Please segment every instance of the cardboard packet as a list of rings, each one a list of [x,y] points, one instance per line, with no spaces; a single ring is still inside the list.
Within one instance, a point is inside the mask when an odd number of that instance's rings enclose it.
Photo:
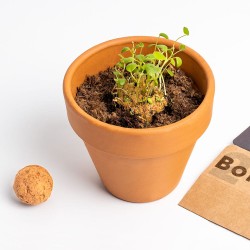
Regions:
[[[245,149],[250,149],[250,127],[234,140],[234,143],[238,145],[231,145],[225,148],[219,155],[202,174],[180,202],[179,205],[187,209],[208,220],[217,224],[242,236],[250,240],[250,151]]]

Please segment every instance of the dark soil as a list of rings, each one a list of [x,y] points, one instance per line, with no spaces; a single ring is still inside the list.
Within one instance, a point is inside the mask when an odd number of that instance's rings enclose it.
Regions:
[[[111,93],[115,83],[113,79],[114,76],[111,68],[110,68],[94,76],[88,76],[82,85],[77,89],[77,93],[75,99],[78,105],[86,112],[90,115],[99,120],[110,124],[130,128],[136,128],[157,127],[170,124],[178,121],[192,113],[200,104],[204,97],[198,89],[191,78],[185,75],[183,71],[179,69],[175,72],[174,77],[165,76],[166,87],[167,93],[168,105],[162,113],[155,114],[151,123],[152,124],[146,124],[136,117],[136,115],[131,115],[129,111],[125,111],[122,107],[113,102],[113,96]]]

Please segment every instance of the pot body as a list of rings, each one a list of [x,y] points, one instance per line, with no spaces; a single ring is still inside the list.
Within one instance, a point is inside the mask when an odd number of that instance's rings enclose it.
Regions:
[[[145,37],[130,37],[120,38],[105,42],[90,49],[78,57],[71,65],[66,73],[64,80],[64,94],[69,122],[74,130],[84,142],[92,159],[100,177],[108,191],[118,198],[128,201],[135,202],[147,202],[159,199],[171,192],[179,182],[189,157],[197,139],[201,136],[208,126],[211,118],[214,93],[214,78],[211,69],[203,58],[196,52],[189,48],[179,54],[183,62],[182,68],[195,82],[198,87],[205,95],[204,99],[200,106],[191,114],[185,118],[173,124],[156,128],[136,129],[124,128],[104,123],[92,117],[82,110],[76,103],[74,99],[76,94],[77,87],[83,83],[86,75],[92,75],[115,65],[119,60],[118,55],[123,47],[130,46],[132,41],[137,42],[143,42],[147,45],[155,42],[156,37]],[[172,45],[173,41],[160,38],[159,42],[168,46]],[[146,48],[143,53],[149,53],[152,48]],[[177,50],[179,45],[177,42],[176,46]]]

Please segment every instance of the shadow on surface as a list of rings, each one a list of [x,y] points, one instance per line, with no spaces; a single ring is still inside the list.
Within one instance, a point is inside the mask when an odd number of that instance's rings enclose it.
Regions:
[[[64,116],[59,113],[41,114],[42,112],[34,113],[32,111],[32,120],[29,121],[29,129],[25,130],[22,136],[26,138],[30,138],[28,147],[32,147],[32,151],[37,155],[39,159],[46,163],[46,167],[53,172],[55,179],[68,185],[68,183],[73,190],[72,182],[76,188],[81,187],[91,189],[94,191],[107,193],[106,189],[103,186],[85,146],[81,139],[78,138],[70,126],[66,116],[66,111]]]

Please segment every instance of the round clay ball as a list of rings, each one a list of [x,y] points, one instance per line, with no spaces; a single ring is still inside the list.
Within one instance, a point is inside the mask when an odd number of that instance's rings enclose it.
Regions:
[[[20,170],[16,175],[14,183],[13,188],[17,196],[21,202],[31,205],[36,205],[41,203],[45,201],[50,197],[53,187],[53,180],[48,171],[44,168],[40,166],[36,165],[29,165]]]

